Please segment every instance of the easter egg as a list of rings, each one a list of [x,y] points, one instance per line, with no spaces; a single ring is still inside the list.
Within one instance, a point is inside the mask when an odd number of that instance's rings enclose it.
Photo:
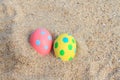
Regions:
[[[54,52],[56,57],[61,60],[64,61],[68,61],[72,60],[75,56],[76,52],[76,40],[73,38],[75,37],[73,37],[69,34],[64,33],[64,34],[59,35],[55,41],[54,42],[54,47],[53,45],[54,49]]]
[[[52,37],[48,30],[47,30],[44,28],[40,28],[36,29],[31,35],[30,38],[29,42],[30,40],[30,43],[32,46],[37,52],[43,56],[44,56],[50,53],[52,46]]]

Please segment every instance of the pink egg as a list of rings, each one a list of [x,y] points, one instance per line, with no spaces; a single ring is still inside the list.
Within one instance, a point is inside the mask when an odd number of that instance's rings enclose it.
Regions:
[[[35,50],[40,54],[43,56],[44,56],[50,53],[52,46],[52,36],[51,35],[46,29],[42,28],[39,28],[37,29],[31,34],[30,39],[30,43]]]

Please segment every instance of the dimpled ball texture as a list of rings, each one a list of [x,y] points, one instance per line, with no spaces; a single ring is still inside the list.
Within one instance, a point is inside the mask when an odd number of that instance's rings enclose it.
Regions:
[[[31,34],[30,39],[30,43],[35,50],[41,55],[44,56],[50,53],[52,46],[52,37],[50,33],[47,29],[43,28],[39,28],[37,29]]]
[[[72,36],[69,34],[64,33],[60,35],[59,35],[55,41],[54,42],[54,47],[53,45],[54,49],[54,52],[56,57],[61,60],[64,61],[70,61],[75,57],[76,51],[76,41],[73,36]]]

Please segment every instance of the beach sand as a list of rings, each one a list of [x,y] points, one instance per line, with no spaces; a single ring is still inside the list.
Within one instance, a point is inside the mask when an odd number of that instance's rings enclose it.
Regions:
[[[0,80],[120,80],[120,0],[0,0]],[[29,37],[32,32],[39,27],[45,28],[50,31],[54,39],[57,36],[62,33],[68,33],[72,34],[75,38],[77,42],[77,52],[75,57],[72,61],[66,62],[59,60],[54,56],[52,51],[50,55],[43,57],[34,50],[29,43]]]

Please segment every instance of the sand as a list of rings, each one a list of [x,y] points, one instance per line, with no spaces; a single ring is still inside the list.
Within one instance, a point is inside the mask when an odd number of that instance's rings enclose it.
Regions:
[[[120,0],[0,0],[0,80],[120,80]],[[38,27],[43,27],[47,29],[51,32],[54,39],[57,36],[62,33],[69,33],[73,35],[77,41],[77,52],[75,57],[72,61],[64,62],[55,58],[52,51],[50,55],[43,57],[36,52],[31,46],[28,41],[31,33]]]

